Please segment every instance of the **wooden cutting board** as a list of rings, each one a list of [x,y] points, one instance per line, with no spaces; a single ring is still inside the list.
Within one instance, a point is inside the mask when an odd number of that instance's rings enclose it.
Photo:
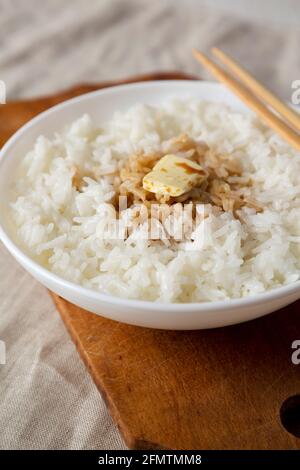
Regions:
[[[129,448],[198,449],[300,449],[300,440],[292,434],[300,436],[300,398],[291,399],[283,405],[286,399],[300,393],[300,365],[294,365],[291,360],[293,340],[300,339],[300,301],[272,315],[240,325],[214,330],[191,332],[177,332],[145,329],[114,322],[80,309],[52,293],[57,308],[80,354],[109,408]],[[38,113],[59,102],[76,95],[115,84],[104,83],[99,85],[82,85],[51,97],[10,103],[0,106],[0,146],[21,125]],[[137,77],[126,82],[156,79],[189,78],[185,75],[172,73]],[[293,433],[288,433],[281,423],[281,419]]]

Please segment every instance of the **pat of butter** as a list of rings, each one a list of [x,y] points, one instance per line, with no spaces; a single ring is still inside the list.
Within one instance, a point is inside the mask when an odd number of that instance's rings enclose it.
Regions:
[[[185,158],[179,157],[175,155],[169,154],[160,159],[158,163],[154,167],[151,172],[144,176],[143,181],[143,188],[148,191],[165,195],[169,195],[174,197],[179,196],[187,192],[196,186],[200,185],[206,178],[206,173],[201,166],[196,163]]]

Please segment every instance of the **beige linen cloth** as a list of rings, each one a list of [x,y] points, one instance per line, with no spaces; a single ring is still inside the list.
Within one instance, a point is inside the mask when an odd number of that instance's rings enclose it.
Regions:
[[[190,50],[193,45],[205,50],[213,44],[220,45],[237,57],[285,98],[290,99],[292,80],[300,78],[300,58],[299,54],[300,32],[296,25],[292,28],[267,27],[228,16],[213,8],[204,7],[198,1],[136,0],[45,0],[0,0],[0,78],[6,82],[8,99],[12,99],[53,92],[79,82],[121,78],[139,73],[161,70],[179,70],[206,75],[191,57]],[[0,340],[5,341],[7,353],[6,364],[0,366],[0,449],[122,449],[126,448],[110,417],[102,399],[80,359],[46,290],[34,280],[18,265],[1,244],[0,249]]]

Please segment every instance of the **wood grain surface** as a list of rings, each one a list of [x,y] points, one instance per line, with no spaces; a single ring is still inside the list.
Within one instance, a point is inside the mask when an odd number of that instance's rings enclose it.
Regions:
[[[294,365],[291,360],[293,340],[300,339],[299,302],[269,316],[247,323],[222,329],[191,332],[176,332],[146,329],[117,323],[80,309],[52,293],[53,298],[64,322],[86,366],[107,403],[111,413],[129,447],[139,449],[300,449],[300,439],[286,431],[280,420],[280,409],[286,398],[300,393],[300,366]],[[98,85],[83,85],[51,97],[11,103],[0,106],[0,146],[21,125],[36,114],[61,101],[88,91],[115,84],[106,83]],[[124,82],[158,79],[189,78],[185,75],[170,73],[139,77]],[[292,422],[290,426],[295,434],[300,433],[300,424]],[[297,412],[284,416],[287,422],[297,416]]]

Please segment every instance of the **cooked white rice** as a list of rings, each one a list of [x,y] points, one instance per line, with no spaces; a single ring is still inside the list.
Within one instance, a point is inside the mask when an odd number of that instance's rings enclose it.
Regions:
[[[12,210],[19,239],[33,257],[53,272],[71,281],[99,291],[126,298],[170,302],[193,302],[219,300],[253,295],[299,279],[300,257],[300,155],[263,125],[252,114],[237,112],[224,105],[214,103],[176,100],[167,102],[159,108],[139,105],[123,113],[116,113],[103,129],[98,129],[87,114],[50,140],[42,136],[38,138],[33,149],[25,157],[22,163],[16,189],[17,195]],[[72,184],[74,166],[87,173],[97,165],[105,174],[121,166],[127,156],[139,150],[146,152],[161,150],[163,142],[184,132],[195,139],[204,140],[221,152],[233,153],[241,159],[245,176],[252,176],[251,196],[265,209],[261,214],[247,207],[241,208],[241,222],[228,212],[216,215],[212,210],[203,222],[205,238],[200,242],[200,227],[194,232],[194,241],[167,245],[144,239],[138,231],[126,240],[110,240],[99,237],[99,223],[104,223],[104,203],[109,202],[114,192],[111,176],[104,176],[98,181],[87,177],[84,192],[78,192]]]

